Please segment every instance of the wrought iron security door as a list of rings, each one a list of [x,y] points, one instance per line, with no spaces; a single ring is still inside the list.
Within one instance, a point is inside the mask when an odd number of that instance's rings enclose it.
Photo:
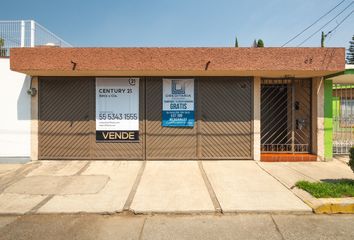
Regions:
[[[299,153],[307,153],[311,151],[311,83],[310,79],[262,79],[261,86],[261,152],[276,152]]]

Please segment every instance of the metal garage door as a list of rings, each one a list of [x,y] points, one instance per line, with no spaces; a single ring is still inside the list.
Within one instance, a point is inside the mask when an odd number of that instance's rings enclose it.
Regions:
[[[95,134],[92,135],[92,159],[102,159],[125,160],[140,160],[144,159],[144,141],[145,137],[144,130],[144,92],[145,84],[144,78],[140,78],[139,81],[139,142],[96,142]],[[91,127],[92,127],[92,132],[94,133],[96,129],[95,118],[93,115],[92,119],[93,119]],[[93,91],[92,96],[92,101],[95,103],[95,91]],[[93,103],[93,112],[95,112],[95,105]],[[92,83],[95,85],[95,82]],[[95,87],[92,88],[95,89]]]
[[[83,78],[58,78],[53,77],[49,78],[40,78],[39,95],[39,159],[86,159],[90,158],[90,127],[91,105],[91,95],[92,91],[90,82],[93,79]]]
[[[193,128],[181,128],[163,127],[161,126],[162,114],[162,78],[151,78],[146,78],[146,152],[146,159],[195,159],[197,155],[197,134],[196,126]]]
[[[226,77],[222,78],[203,78],[199,80],[200,108],[200,120],[201,118],[199,133],[200,131],[200,156],[204,159],[250,159],[252,156],[251,152],[252,128],[252,87],[252,82],[250,78],[245,78]]]
[[[140,142],[134,142],[119,143],[115,142],[96,142],[95,137],[95,78],[91,77],[80,78],[76,77],[49,77],[45,78],[40,78],[39,106],[40,117],[39,126],[39,159],[110,159],[114,160],[125,159],[144,159],[144,79],[140,79],[140,114]]]
[[[99,143],[95,141],[95,78],[91,77],[80,78],[76,77],[49,77],[40,79],[39,104],[40,119],[39,124],[39,159],[169,159],[250,159],[251,155],[252,83],[250,78],[221,77],[213,78],[195,78],[195,116],[196,122],[193,128],[161,127],[162,113],[162,77],[156,77],[140,78],[140,141],[123,143],[113,142]]]

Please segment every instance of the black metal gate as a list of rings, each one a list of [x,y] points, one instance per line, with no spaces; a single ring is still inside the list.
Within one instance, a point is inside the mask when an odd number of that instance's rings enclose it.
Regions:
[[[262,79],[261,86],[261,152],[272,152],[307,153],[311,151],[311,79],[295,79]]]

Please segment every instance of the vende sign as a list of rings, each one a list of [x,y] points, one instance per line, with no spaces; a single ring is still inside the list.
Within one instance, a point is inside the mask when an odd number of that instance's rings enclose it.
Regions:
[[[139,141],[139,78],[96,78],[96,141]]]

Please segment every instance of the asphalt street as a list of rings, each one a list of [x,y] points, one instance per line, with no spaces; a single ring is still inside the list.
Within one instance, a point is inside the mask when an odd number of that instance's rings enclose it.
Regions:
[[[155,240],[164,239],[204,239],[278,239],[312,239],[330,240],[337,239],[354,239],[354,215],[316,215],[312,214],[298,215],[266,214],[244,214],[222,215],[120,215],[101,215],[97,214],[78,215],[59,215],[51,214],[44,215],[0,216],[0,239],[14,239],[18,240],[41,239],[51,240],[68,239],[96,240],[107,239],[151,239]]]

